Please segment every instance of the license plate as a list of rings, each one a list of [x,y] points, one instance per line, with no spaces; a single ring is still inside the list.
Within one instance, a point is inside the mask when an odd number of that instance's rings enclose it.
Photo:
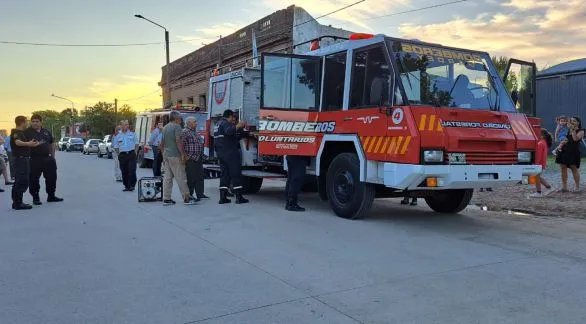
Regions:
[[[466,162],[466,157],[465,153],[448,153],[448,157],[450,165],[451,164],[465,164]]]

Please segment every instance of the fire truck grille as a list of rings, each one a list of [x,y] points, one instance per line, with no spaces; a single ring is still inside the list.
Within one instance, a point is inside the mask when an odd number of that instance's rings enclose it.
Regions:
[[[464,153],[466,161],[465,164],[476,165],[512,165],[518,163],[518,159],[517,152],[513,151],[511,152],[452,152],[446,153],[444,158],[447,163],[449,163],[451,153]]]

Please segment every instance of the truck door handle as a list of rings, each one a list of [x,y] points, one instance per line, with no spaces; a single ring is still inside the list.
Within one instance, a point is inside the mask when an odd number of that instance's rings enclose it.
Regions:
[[[346,121],[350,121],[354,119],[351,117],[344,117],[345,118],[342,120]]]
[[[272,115],[268,115],[270,116],[266,116],[265,119],[269,120],[273,120],[276,118]]]

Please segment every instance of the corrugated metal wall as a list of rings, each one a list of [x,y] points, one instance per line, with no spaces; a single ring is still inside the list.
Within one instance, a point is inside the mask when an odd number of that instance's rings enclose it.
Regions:
[[[578,116],[582,118],[583,124],[586,124],[586,73],[582,74],[566,76],[565,79],[559,76],[547,78],[538,78],[536,82],[537,101],[536,105],[537,117],[542,118],[543,126],[552,133],[555,131],[555,118],[560,115],[573,116]]]

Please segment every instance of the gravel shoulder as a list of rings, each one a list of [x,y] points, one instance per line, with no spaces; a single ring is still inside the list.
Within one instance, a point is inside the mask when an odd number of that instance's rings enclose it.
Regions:
[[[489,210],[498,211],[522,211],[544,216],[562,217],[579,218],[586,219],[585,203],[586,195],[586,168],[581,168],[581,187],[582,191],[579,193],[568,193],[554,192],[547,196],[542,198],[529,198],[528,196],[535,191],[535,185],[516,185],[498,188],[495,188],[493,192],[483,192],[477,191],[473,197],[472,204],[488,207]],[[550,160],[547,168],[543,175],[546,180],[552,184],[554,188],[561,189],[561,172],[559,166],[554,163]],[[570,173],[568,189],[573,190],[573,180]]]

